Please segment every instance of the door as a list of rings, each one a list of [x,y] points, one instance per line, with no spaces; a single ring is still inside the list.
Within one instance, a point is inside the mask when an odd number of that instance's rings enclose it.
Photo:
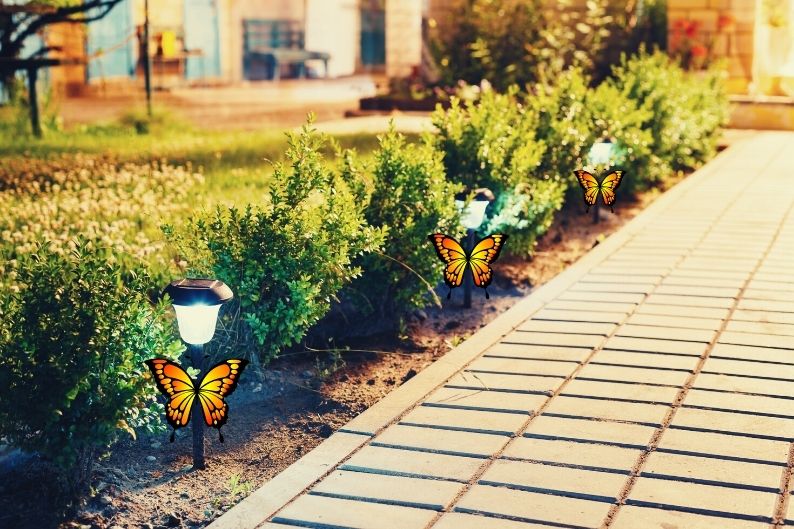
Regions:
[[[366,2],[362,4],[361,15],[361,45],[360,50],[361,64],[364,69],[371,69],[385,66],[385,10],[380,2]]]
[[[187,79],[196,79],[220,77],[220,55],[218,27],[218,0],[185,0],[184,7],[184,46],[188,56],[186,63],[185,75]]]
[[[87,70],[88,79],[120,77],[135,77],[136,53],[135,48],[138,42],[133,21],[132,0],[123,0],[117,4],[101,19],[88,23],[87,32],[87,52],[89,60]],[[90,10],[87,16],[93,16]]]

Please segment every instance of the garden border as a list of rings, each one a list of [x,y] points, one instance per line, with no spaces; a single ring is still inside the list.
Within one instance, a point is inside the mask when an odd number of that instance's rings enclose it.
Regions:
[[[630,221],[551,280],[526,296],[458,346],[434,362],[410,380],[350,421],[318,446],[274,477],[209,525],[207,529],[254,529],[263,524],[280,509],[302,493],[359,449],[378,433],[393,423],[439,386],[475,359],[487,348],[493,345],[583,276],[596,264],[618,249],[705,176],[716,170],[725,157],[726,150],[718,154],[704,166],[665,192]],[[748,138],[744,138],[737,143],[744,143]]]

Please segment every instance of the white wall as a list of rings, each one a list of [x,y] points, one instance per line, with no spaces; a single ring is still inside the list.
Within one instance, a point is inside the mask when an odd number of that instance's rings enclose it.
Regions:
[[[335,77],[354,74],[359,54],[360,40],[360,18],[358,0],[306,0],[306,23],[305,46],[307,50],[328,52],[331,56],[329,63],[329,76]],[[317,67],[322,75],[321,62]]]

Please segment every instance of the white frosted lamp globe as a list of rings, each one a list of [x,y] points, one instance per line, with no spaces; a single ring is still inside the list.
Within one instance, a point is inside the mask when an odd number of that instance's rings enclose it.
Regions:
[[[460,222],[463,227],[471,230],[475,230],[479,228],[485,218],[486,209],[489,203],[494,200],[494,196],[492,192],[485,188],[476,189],[474,198],[467,204],[463,199],[463,195],[456,197],[455,204],[460,214]]]
[[[193,345],[202,345],[210,341],[214,337],[220,306],[233,298],[233,294],[230,288],[222,282],[214,279],[192,278],[187,278],[172,282],[163,292],[169,295],[175,310],[180,336],[187,343]]]
[[[610,164],[612,152],[613,147],[613,143],[607,140],[603,140],[593,144],[588,154],[588,158],[591,164],[596,165]]]

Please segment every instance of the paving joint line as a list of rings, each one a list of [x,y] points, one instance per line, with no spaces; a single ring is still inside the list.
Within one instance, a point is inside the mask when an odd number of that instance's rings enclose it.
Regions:
[[[600,529],[608,529],[612,524],[621,507],[625,505],[632,490],[650,454],[654,452],[658,446],[664,433],[670,426],[678,409],[682,407],[684,401],[695,381],[726,328],[743,297],[744,293],[769,254],[775,243],[792,210],[793,204],[777,224],[776,232],[767,245],[763,253],[743,283],[720,327],[706,349],[701,355],[697,365],[690,376],[676,396],[662,424],[656,431],[635,464],[628,480],[613,506],[609,511]],[[785,513],[786,504],[788,499],[787,489],[791,487],[791,473],[794,466],[794,443],[792,443],[789,460],[789,464],[784,471],[781,481],[781,497],[771,519],[774,527],[780,526],[776,521],[781,510]],[[695,248],[703,242],[715,229],[735,204],[741,199],[743,191],[751,186],[751,180],[723,210],[709,227],[706,233],[696,244]]]

